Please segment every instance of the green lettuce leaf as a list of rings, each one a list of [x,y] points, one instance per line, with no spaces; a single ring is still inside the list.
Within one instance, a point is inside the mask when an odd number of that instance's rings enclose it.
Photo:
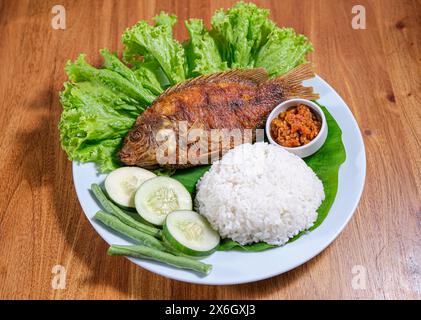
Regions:
[[[172,30],[173,26],[177,23],[177,17],[174,15],[167,14],[166,12],[160,12],[160,14],[154,17],[155,26],[166,26],[167,28],[168,35],[172,37]]]
[[[141,87],[143,87],[142,83],[140,83],[130,68],[129,68],[118,58],[116,54],[112,54],[108,49],[101,49],[100,52],[104,59],[104,67],[109,70],[116,72],[128,80],[140,86]]]
[[[82,54],[73,62],[69,61],[66,65],[65,69],[68,75],[69,79],[73,82],[92,81],[99,82],[116,92],[122,92],[135,101],[140,101],[143,107],[138,110],[143,112],[144,106],[148,105],[157,97],[150,92],[150,91],[143,88],[140,82],[133,83],[118,72],[106,68],[102,69],[97,69],[86,62],[84,53]],[[128,68],[126,71],[132,73]]]
[[[158,95],[162,93],[164,89],[170,86],[168,79],[163,72],[157,61],[153,60],[152,61],[146,62],[141,61],[137,62],[133,71],[137,79],[141,82],[144,87],[148,89],[154,94]]]
[[[338,185],[338,174],[340,165],[346,160],[346,154],[342,139],[342,131],[335,120],[324,106],[320,106],[324,112],[328,126],[328,136],[325,143],[319,151],[311,156],[304,159],[307,164],[317,175],[321,180],[324,186],[325,198],[318,210],[318,217],[314,224],[309,230],[313,230],[321,224],[327,216],[336,196]],[[195,187],[196,183],[205,172],[209,170],[210,166],[205,166],[182,170],[178,170],[173,177],[179,181],[194,195]],[[230,239],[225,239],[220,243],[219,251],[225,251],[235,249],[255,252],[277,247],[266,243],[256,243],[244,246]],[[289,241],[294,241],[307,231],[303,231]]]
[[[60,94],[60,99],[63,109],[59,124],[60,137],[62,147],[66,152],[70,160],[85,162],[95,162],[101,172],[110,171],[120,166],[116,154],[121,144],[123,138],[133,125],[137,117],[156,96],[143,87],[131,70],[125,66],[113,55],[106,50],[101,51],[105,61],[104,68],[98,69],[87,63],[83,54],[74,62],[69,61],[65,69],[70,80],[64,84],[64,89]]]
[[[211,20],[212,26],[211,34],[216,39],[223,58],[231,68],[250,68],[254,67],[255,56],[261,47],[267,40],[269,35],[275,28],[275,24],[268,18],[269,10],[260,8],[252,3],[237,2],[232,8],[225,10],[221,9],[215,12]]]
[[[295,31],[291,28],[275,28],[269,36],[267,41],[261,48],[256,56],[255,67],[264,67],[270,76],[278,76],[283,74],[306,61],[306,56],[309,52],[313,51],[313,47],[306,37],[302,35],[296,35]]]
[[[215,40],[210,36],[209,32],[205,27],[202,20],[198,19],[191,19],[185,22],[185,24],[189,32],[189,40],[185,47],[186,49],[186,54],[189,66],[189,76],[192,77],[218,72],[228,69],[227,63],[223,61],[220,54]]]
[[[126,30],[123,35],[122,40],[125,47],[123,55],[125,60],[130,63],[135,63],[136,61],[157,62],[160,66],[171,84],[172,85],[185,80],[185,67],[186,63],[184,49],[180,43],[173,38],[172,28],[176,21],[176,17],[163,12],[155,18],[155,25],[151,26],[145,21],[141,21],[132,27]]]
[[[271,77],[283,74],[302,63],[306,62],[305,56],[314,49],[305,36],[296,34],[294,30],[290,28],[279,28],[268,18],[269,12],[267,9],[262,9],[251,3],[238,2],[231,8],[227,10],[217,10],[212,19],[212,27],[211,34],[216,40],[223,59],[227,62],[230,68],[245,68],[262,67],[266,69]]]

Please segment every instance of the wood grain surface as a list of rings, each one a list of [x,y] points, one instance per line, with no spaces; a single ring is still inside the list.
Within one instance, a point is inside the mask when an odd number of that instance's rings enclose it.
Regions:
[[[139,268],[122,257],[106,256],[107,245],[92,228],[81,209],[73,186],[71,164],[60,147],[57,126],[61,110],[58,95],[66,78],[63,68],[66,60],[76,58],[80,52],[85,52],[91,62],[100,63],[98,49],[105,47],[121,52],[120,34],[140,19],[149,19],[162,10],[176,13],[181,21],[191,17],[200,17],[208,22],[215,9],[232,5],[235,1],[145,1],[64,1],[0,0],[0,152],[0,298],[7,299],[246,299],[370,299],[421,298],[421,69],[421,3],[417,1],[327,1],[255,1],[259,5],[271,8],[271,16],[279,25],[292,27],[310,38],[316,49],[311,58],[316,64],[317,72],[335,88],[351,108],[363,134],[367,155],[367,173],[365,189],[355,215],[342,233],[325,251],[309,262],[283,275],[251,284],[226,286],[209,286],[193,285],[167,279]],[[358,3],[366,7],[366,30],[355,30],[351,27],[352,7]],[[54,30],[51,26],[52,8],[57,3],[66,8],[66,30]],[[67,272],[66,289],[53,289],[51,283],[53,278],[52,267],[63,264]],[[366,288],[352,288],[353,278],[366,270]],[[183,40],[188,34],[180,22],[175,29],[175,37]]]

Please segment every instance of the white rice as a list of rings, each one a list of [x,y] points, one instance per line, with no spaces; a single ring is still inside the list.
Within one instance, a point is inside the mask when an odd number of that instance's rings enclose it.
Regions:
[[[246,244],[263,241],[270,244],[281,245],[300,232],[311,227],[318,216],[316,211],[325,197],[322,183],[313,171],[306,164],[302,159],[278,147],[266,143],[242,144],[231,150],[220,160],[214,163],[209,171],[202,177],[197,186],[197,193],[195,201],[196,210],[206,217],[214,229],[218,231],[222,238],[230,238],[242,244]]]

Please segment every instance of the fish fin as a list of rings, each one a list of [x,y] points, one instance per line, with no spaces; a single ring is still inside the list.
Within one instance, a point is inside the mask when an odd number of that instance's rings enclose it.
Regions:
[[[162,98],[169,94],[176,92],[194,85],[198,85],[211,82],[224,80],[227,81],[240,81],[242,80],[251,81],[258,85],[268,80],[268,74],[264,68],[255,68],[253,69],[237,69],[205,75],[190,79],[175,85],[169,88],[160,95],[160,98]]]
[[[302,64],[289,71],[289,72],[283,75],[270,80],[271,82],[275,82],[283,87],[286,100],[287,99],[296,98],[300,98],[312,100],[316,100],[320,98],[319,94],[313,92],[313,87],[306,87],[301,84],[303,80],[309,79],[315,77],[315,74],[312,68],[312,63],[305,63],[307,64]]]

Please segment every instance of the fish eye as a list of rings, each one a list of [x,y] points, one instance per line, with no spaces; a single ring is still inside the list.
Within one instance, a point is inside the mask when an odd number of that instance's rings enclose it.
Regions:
[[[139,141],[142,137],[142,134],[138,131],[132,131],[129,136],[130,140],[130,141],[135,142]]]

